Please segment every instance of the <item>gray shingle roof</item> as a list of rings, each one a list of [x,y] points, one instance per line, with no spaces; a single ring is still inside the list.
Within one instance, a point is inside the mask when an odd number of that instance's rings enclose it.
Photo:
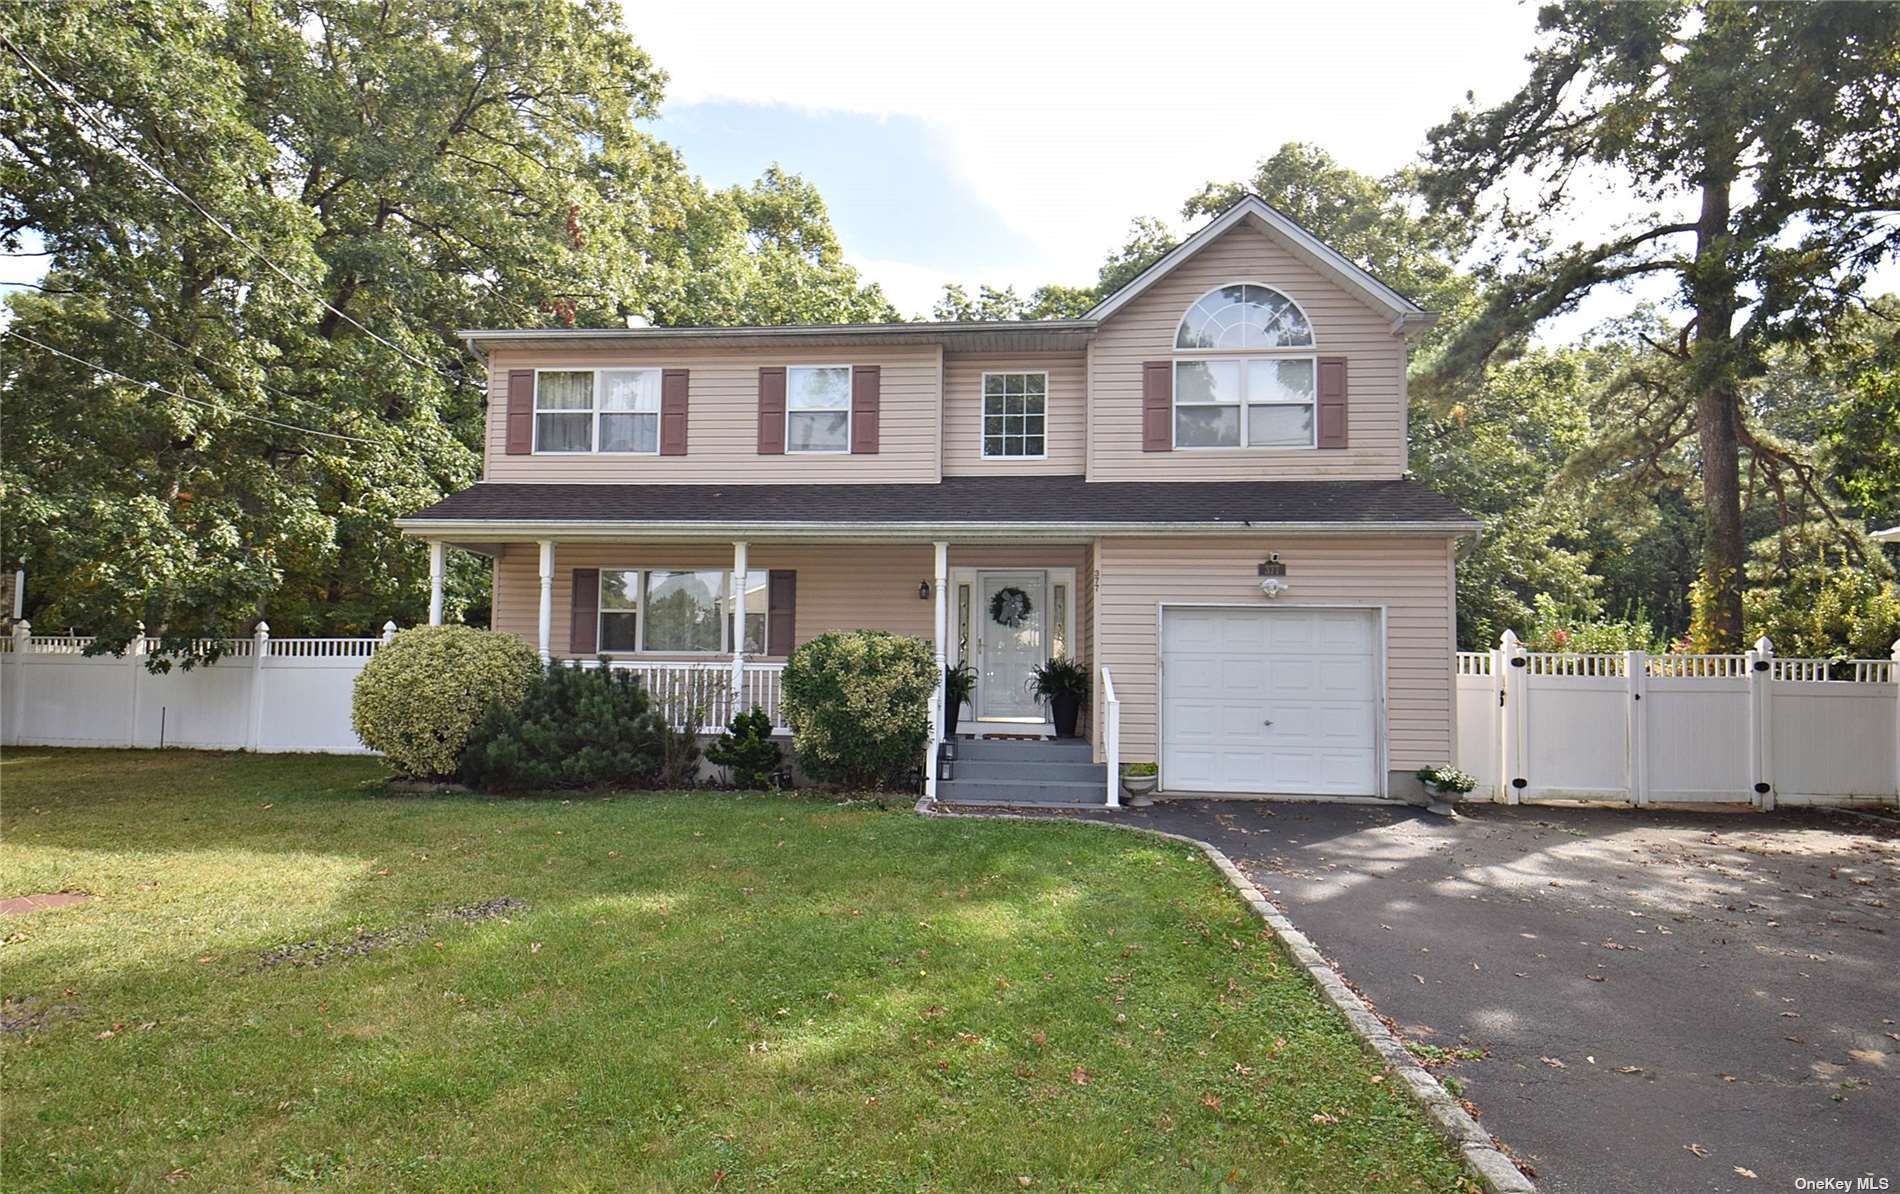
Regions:
[[[1062,523],[1089,524],[1266,523],[1443,524],[1449,533],[1475,526],[1475,519],[1417,481],[1089,482],[1079,476],[949,477],[936,484],[805,484],[711,485],[480,483],[414,514],[409,521],[488,523],[520,522],[735,523],[840,523],[857,525]]]

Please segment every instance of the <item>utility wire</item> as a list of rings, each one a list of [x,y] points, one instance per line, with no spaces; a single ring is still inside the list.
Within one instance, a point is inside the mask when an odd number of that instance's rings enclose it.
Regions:
[[[211,409],[235,418],[255,421],[286,430],[349,442],[388,445],[386,441],[310,428],[238,410],[202,399],[195,398],[154,382],[139,379],[97,363],[91,362],[8,328],[4,334],[73,362],[97,373],[111,376],[155,392],[162,393],[182,401]]]
[[[375,332],[332,304],[314,289],[284,270],[264,250],[223,222],[194,197],[123,141],[110,127],[87,111],[72,94],[48,74],[5,33],[0,33],[0,44],[23,62],[68,109],[76,111],[113,143],[125,157],[178,195],[201,216],[284,280],[369,337],[414,363],[459,383],[465,380],[419,357]]]

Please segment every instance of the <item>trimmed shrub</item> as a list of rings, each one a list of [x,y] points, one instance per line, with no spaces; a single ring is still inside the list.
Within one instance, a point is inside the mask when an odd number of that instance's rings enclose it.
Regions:
[[[557,665],[546,668],[517,705],[491,707],[475,730],[462,757],[461,778],[470,786],[489,793],[595,787],[650,787],[667,777],[671,731],[635,675],[605,668],[586,670]]]
[[[762,789],[771,787],[781,761],[781,752],[778,744],[772,740],[772,719],[756,705],[751,711],[734,715],[724,734],[706,749],[706,756],[712,763],[729,769],[733,784],[739,788]]]
[[[403,630],[369,660],[354,684],[351,722],[363,744],[383,753],[388,764],[400,774],[425,780],[453,776],[470,734],[491,704],[511,705],[522,698],[541,666],[536,651],[515,636],[463,626],[432,626]]]
[[[792,730],[800,768],[813,778],[862,789],[879,789],[899,784],[907,771],[918,766],[929,735],[928,708],[938,677],[932,646],[921,638],[871,630],[832,632],[807,642],[792,654],[781,677],[784,718]]]

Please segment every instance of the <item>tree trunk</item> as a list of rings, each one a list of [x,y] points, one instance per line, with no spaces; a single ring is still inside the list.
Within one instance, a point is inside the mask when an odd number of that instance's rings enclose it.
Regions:
[[[1696,315],[1692,381],[1701,460],[1704,505],[1709,524],[1702,566],[1706,628],[1713,651],[1740,651],[1743,640],[1742,599],[1745,553],[1740,493],[1737,374],[1732,329],[1738,298],[1728,239],[1733,166],[1725,162],[1702,179],[1702,205],[1697,227],[1697,255],[1690,286]]]

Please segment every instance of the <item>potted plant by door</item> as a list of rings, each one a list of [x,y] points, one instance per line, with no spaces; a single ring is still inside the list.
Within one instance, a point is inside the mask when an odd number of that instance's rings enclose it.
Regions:
[[[967,663],[960,662],[945,668],[945,704],[943,712],[943,727],[946,740],[954,741],[960,718],[961,705],[969,699],[974,687],[975,673]]]
[[[1454,810],[1452,802],[1474,790],[1477,781],[1474,777],[1450,765],[1421,767],[1415,774],[1425,788],[1428,796],[1427,811],[1440,815],[1452,815]]]
[[[1052,720],[1058,737],[1074,737],[1079,709],[1088,700],[1090,684],[1089,672],[1077,662],[1065,656],[1057,656],[1036,667],[1029,678],[1030,688],[1036,696],[1049,702]]]
[[[1158,784],[1158,769],[1155,763],[1132,763],[1123,765],[1119,782],[1123,792],[1132,807],[1145,807],[1152,804],[1152,795]]]

